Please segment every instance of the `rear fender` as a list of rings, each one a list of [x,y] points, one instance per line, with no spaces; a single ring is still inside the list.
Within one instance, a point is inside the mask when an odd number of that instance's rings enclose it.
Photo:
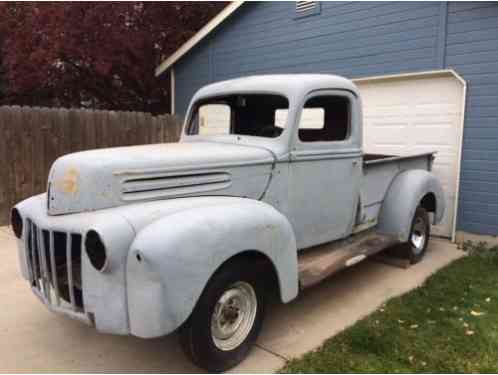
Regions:
[[[147,226],[139,232],[131,247],[127,263],[127,291],[131,333],[140,337],[152,337],[161,336],[171,332],[182,324],[189,316],[209,279],[225,261],[247,250],[257,251],[269,258],[276,271],[282,301],[287,302],[294,298],[298,293],[297,252],[294,234],[288,220],[271,206],[262,202],[240,198],[227,198],[225,202],[216,206],[191,208],[160,219]],[[252,267],[248,261],[247,267]]]
[[[384,198],[378,220],[378,231],[383,234],[395,236],[400,242],[404,242],[408,241],[412,221],[416,208],[420,205],[422,200],[426,195],[431,194],[434,199],[435,207],[427,207],[434,211],[433,224],[438,224],[443,218],[445,210],[445,201],[443,192],[439,180],[430,172],[423,170],[410,170],[399,173],[393,180]]]

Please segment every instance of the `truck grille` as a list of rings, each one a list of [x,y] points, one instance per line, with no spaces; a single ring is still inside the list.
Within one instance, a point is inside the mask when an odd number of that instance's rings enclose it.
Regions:
[[[48,304],[61,309],[69,309],[77,313],[83,311],[83,297],[81,283],[81,258],[82,238],[81,234],[53,231],[40,228],[31,220],[27,220],[26,249],[32,287],[37,294]]]

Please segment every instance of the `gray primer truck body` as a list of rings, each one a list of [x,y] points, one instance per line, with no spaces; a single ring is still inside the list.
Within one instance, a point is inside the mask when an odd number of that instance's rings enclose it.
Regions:
[[[220,266],[233,257],[246,252],[258,253],[267,258],[273,266],[281,300],[287,302],[295,298],[301,288],[321,278],[299,263],[303,250],[329,243],[337,243],[369,231],[388,239],[385,246],[335,259],[330,271],[351,265],[390,244],[407,241],[415,209],[427,197],[434,224],[440,222],[444,213],[444,199],[440,183],[430,171],[433,153],[409,156],[386,156],[368,159],[362,152],[362,119],[360,93],[351,81],[331,75],[276,75],[248,77],[212,84],[201,89],[193,97],[185,123],[186,129],[197,102],[225,95],[268,93],[284,96],[289,102],[285,127],[280,136],[273,138],[238,135],[190,135],[185,130],[179,143],[125,147],[79,152],[61,157],[54,162],[49,175],[47,193],[26,199],[15,207],[22,218],[22,233],[18,242],[21,271],[33,291],[50,309],[95,326],[99,331],[143,337],[157,337],[174,331],[189,317],[210,278]],[[344,98],[350,102],[350,133],[345,140],[333,142],[300,142],[297,130],[304,102],[318,95],[331,95]],[[105,246],[105,270],[101,272],[92,265],[85,249],[85,238],[90,230],[97,232]],[[55,285],[66,279],[66,295]]]

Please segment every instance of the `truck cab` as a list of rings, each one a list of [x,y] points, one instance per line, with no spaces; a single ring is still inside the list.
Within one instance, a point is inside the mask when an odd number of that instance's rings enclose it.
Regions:
[[[264,147],[273,153],[275,160],[272,182],[262,199],[286,215],[292,224],[295,234],[298,248],[304,248],[347,236],[351,233],[355,222],[360,192],[362,169],[362,131],[361,101],[356,87],[346,79],[333,76],[334,82],[328,82],[329,76],[312,75],[299,83],[308,87],[294,90],[295,76],[255,77],[232,81],[230,90],[217,83],[204,89],[197,94],[189,111],[186,130],[181,141],[211,140]],[[310,199],[321,202],[321,211],[309,204]],[[271,90],[262,87],[273,85]]]
[[[399,251],[413,263],[422,260],[428,244],[431,225],[441,221],[444,214],[444,197],[440,183],[431,171],[434,153],[414,155],[369,155],[362,152],[362,121],[360,93],[351,81],[337,75],[258,75],[204,86],[192,97],[179,143],[147,145],[94,150],[65,155],[55,161],[49,173],[46,192],[18,203],[12,210],[12,226],[17,239],[22,274],[37,297],[51,310],[79,320],[103,332],[151,338],[179,331],[182,347],[195,364],[211,371],[223,371],[239,363],[249,352],[261,329],[269,293],[286,303],[296,298],[301,290],[390,246],[399,245]]]

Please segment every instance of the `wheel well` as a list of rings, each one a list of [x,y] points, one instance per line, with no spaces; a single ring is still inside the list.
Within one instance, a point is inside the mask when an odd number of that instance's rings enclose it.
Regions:
[[[425,211],[432,212],[436,212],[436,198],[434,194],[435,193],[427,193],[422,199],[420,203],[420,206],[427,210]]]
[[[234,262],[243,262],[251,265],[258,274],[265,279],[265,287],[272,299],[277,297],[280,301],[280,287],[276,269],[270,258],[262,252],[255,250],[247,250],[233,256],[227,260],[220,266],[216,272],[220,269]]]

